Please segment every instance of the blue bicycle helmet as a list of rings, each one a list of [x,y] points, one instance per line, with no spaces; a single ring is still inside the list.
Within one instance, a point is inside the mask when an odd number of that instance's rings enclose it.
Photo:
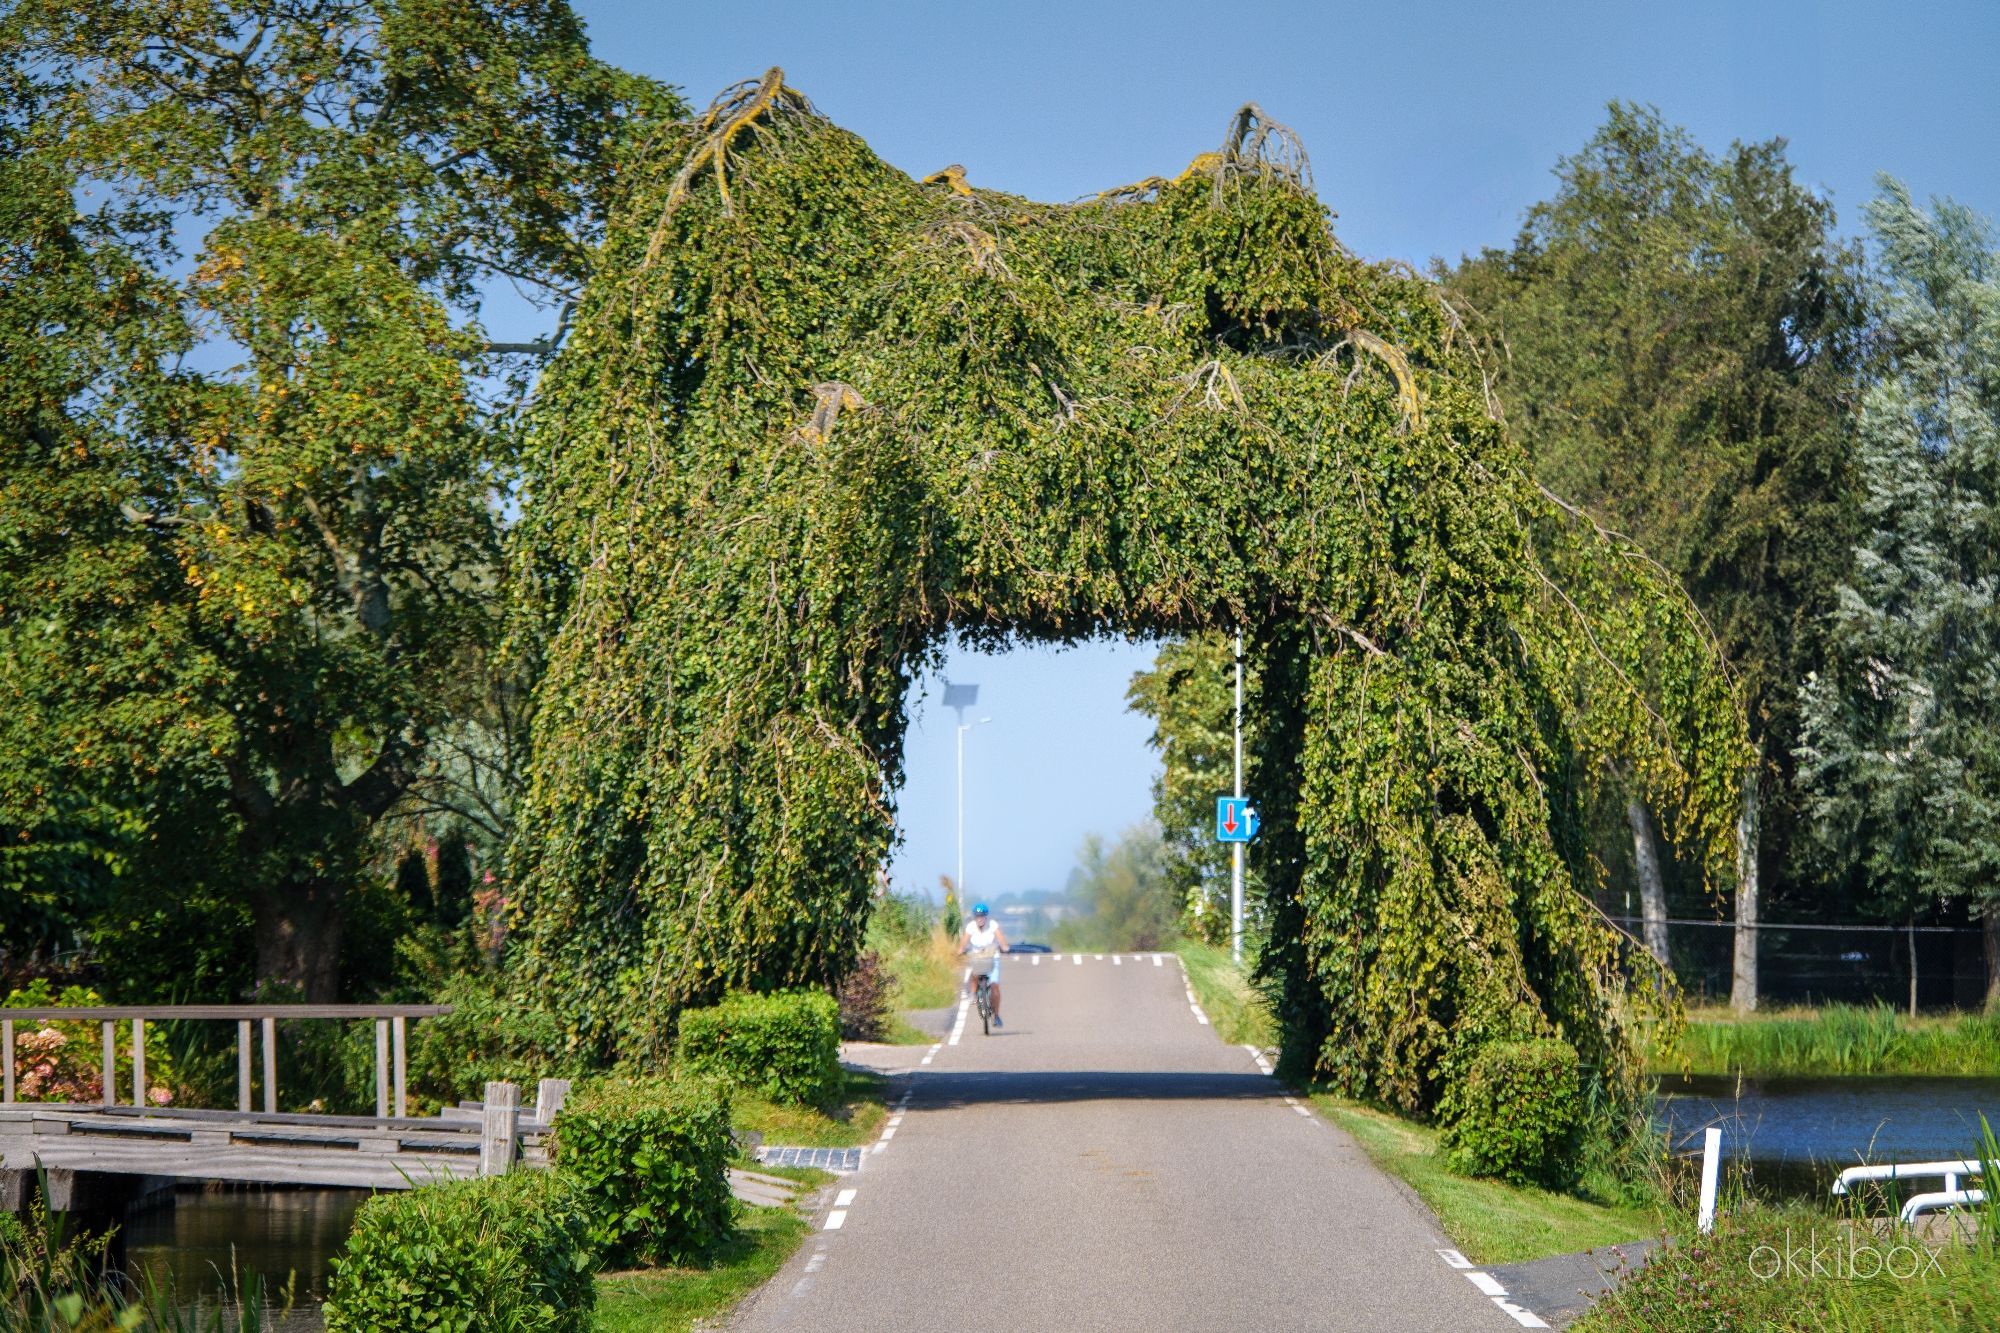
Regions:
[[[989,915],[989,905],[983,902],[974,903],[973,909],[973,913],[978,916],[984,916]]]

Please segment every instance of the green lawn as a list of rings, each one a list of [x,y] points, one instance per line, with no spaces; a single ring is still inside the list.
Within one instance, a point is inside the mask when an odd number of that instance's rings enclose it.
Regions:
[[[1383,1111],[1325,1094],[1313,1094],[1309,1100],[1319,1113],[1352,1135],[1374,1163],[1409,1184],[1438,1217],[1447,1234],[1467,1257],[1480,1264],[1522,1262],[1659,1235],[1662,1216],[1649,1209],[1608,1205],[1560,1193],[1463,1176],[1448,1170],[1438,1152],[1436,1130]]]
[[[775,1275],[809,1232],[808,1222],[789,1208],[745,1208],[740,1212],[736,1233],[698,1265],[601,1274],[597,1279],[598,1305],[592,1326],[599,1333],[682,1333],[727,1312],[757,1287]]]
[[[887,1115],[884,1099],[884,1081],[878,1076],[846,1070],[846,1085],[838,1104],[828,1109],[772,1102],[742,1090],[731,1095],[731,1122],[735,1130],[761,1133],[766,1144],[811,1147],[857,1147],[875,1139]]]

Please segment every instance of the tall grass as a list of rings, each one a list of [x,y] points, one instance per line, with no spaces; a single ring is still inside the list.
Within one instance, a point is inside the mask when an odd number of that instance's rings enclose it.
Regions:
[[[1795,1202],[1776,1206],[1757,1202],[1738,1189],[1719,1212],[1713,1232],[1697,1234],[1688,1207],[1645,1269],[1629,1276],[1574,1327],[1581,1333],[1699,1333],[1728,1329],[1883,1331],[1906,1330],[1990,1330],[2000,1325],[2000,1188],[1988,1188],[1988,1203],[1970,1210],[1971,1227],[1902,1228],[1858,1198],[1827,1207]],[[1983,1146],[1974,1155],[2000,1161],[1991,1126],[1983,1124]]]
[[[1658,1072],[1739,1073],[1754,1075],[1833,1075],[1880,1074],[1992,1075],[2000,1071],[2000,1013],[1911,1019],[1886,1006],[1833,1005],[1819,1010],[1737,1017],[1721,1010],[1692,1012],[1683,1037],[1674,1046],[1649,1052],[1649,1064]]]
[[[1176,947],[1194,990],[1217,1035],[1228,1044],[1273,1047],[1277,1042],[1276,1026],[1264,996],[1254,987],[1242,968],[1234,963],[1227,948],[1184,939]]]

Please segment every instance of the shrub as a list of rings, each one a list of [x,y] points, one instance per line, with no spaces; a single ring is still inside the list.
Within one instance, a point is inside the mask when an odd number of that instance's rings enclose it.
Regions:
[[[556,1118],[553,1162],[581,1190],[591,1212],[591,1238],[604,1263],[616,1267],[686,1258],[726,1237],[730,1220],[730,1190],[726,1173],[731,1150],[727,1095],[713,1083],[650,1078],[593,1080],[573,1092]]]
[[[1490,1042],[1478,1048],[1460,1085],[1454,1090],[1442,1141],[1453,1169],[1473,1175],[1495,1177],[1517,1184],[1537,1184],[1563,1189],[1575,1180],[1582,1118],[1577,1052],[1565,1042],[1555,1039]]]
[[[839,1015],[835,999],[821,991],[798,991],[767,995],[737,994],[711,1008],[685,1011],[680,1018],[679,1058],[690,1072],[710,1075],[778,1101],[817,1105],[829,1105],[843,1083],[838,1061]]]
[[[853,969],[841,982],[837,991],[840,1034],[844,1040],[878,1042],[887,1038],[893,1015],[890,993],[891,985],[881,955],[870,949],[860,954]]]
[[[589,1217],[580,1191],[564,1174],[550,1171],[524,1171],[502,1176],[428,1184],[406,1193],[378,1195],[360,1209],[342,1254],[334,1260],[324,1324],[329,1333],[376,1333],[380,1330],[505,1330],[509,1333],[584,1333],[595,1302],[594,1257],[589,1236]]]
[[[501,992],[494,980],[479,975],[450,978],[439,990],[438,1001],[455,1006],[451,1014],[416,1021],[410,1029],[409,1084],[421,1105],[448,1104],[459,1098],[477,1096],[488,1081],[509,1081],[531,1090],[541,1078],[572,1077],[578,1072],[575,1057],[565,1052],[560,1023],[553,1015]]]

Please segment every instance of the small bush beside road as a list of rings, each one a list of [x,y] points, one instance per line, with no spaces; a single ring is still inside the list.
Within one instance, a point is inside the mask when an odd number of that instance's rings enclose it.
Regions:
[[[590,1214],[584,1196],[563,1172],[535,1171],[425,1185],[405,1193],[377,1195],[360,1209],[341,1256],[333,1261],[329,1299],[324,1311],[328,1333],[378,1333],[382,1330],[431,1329],[508,1330],[512,1333],[584,1333],[595,1299],[596,1258],[590,1236]]]
[[[804,1105],[824,1105],[841,1087],[838,1007],[832,996],[820,991],[795,991],[766,995],[736,993],[714,1007],[685,1011],[681,1016],[676,1058],[684,1071],[717,1078],[736,1086],[758,1092],[772,1099]]]
[[[1573,1184],[1579,1172],[1580,1107],[1577,1052],[1565,1042],[1553,1039],[1486,1043],[1476,1053],[1451,1105],[1441,1142],[1453,1167],[1469,1175],[1495,1177],[1517,1185],[1540,1185],[1561,1190]]]
[[[590,1210],[590,1237],[604,1265],[621,1266],[683,1258],[713,1246],[726,1236],[731,1218],[727,1169],[732,1150],[728,1098],[716,1085],[648,1077],[587,1082],[572,1095],[556,1118],[553,1163],[580,1191]]]

